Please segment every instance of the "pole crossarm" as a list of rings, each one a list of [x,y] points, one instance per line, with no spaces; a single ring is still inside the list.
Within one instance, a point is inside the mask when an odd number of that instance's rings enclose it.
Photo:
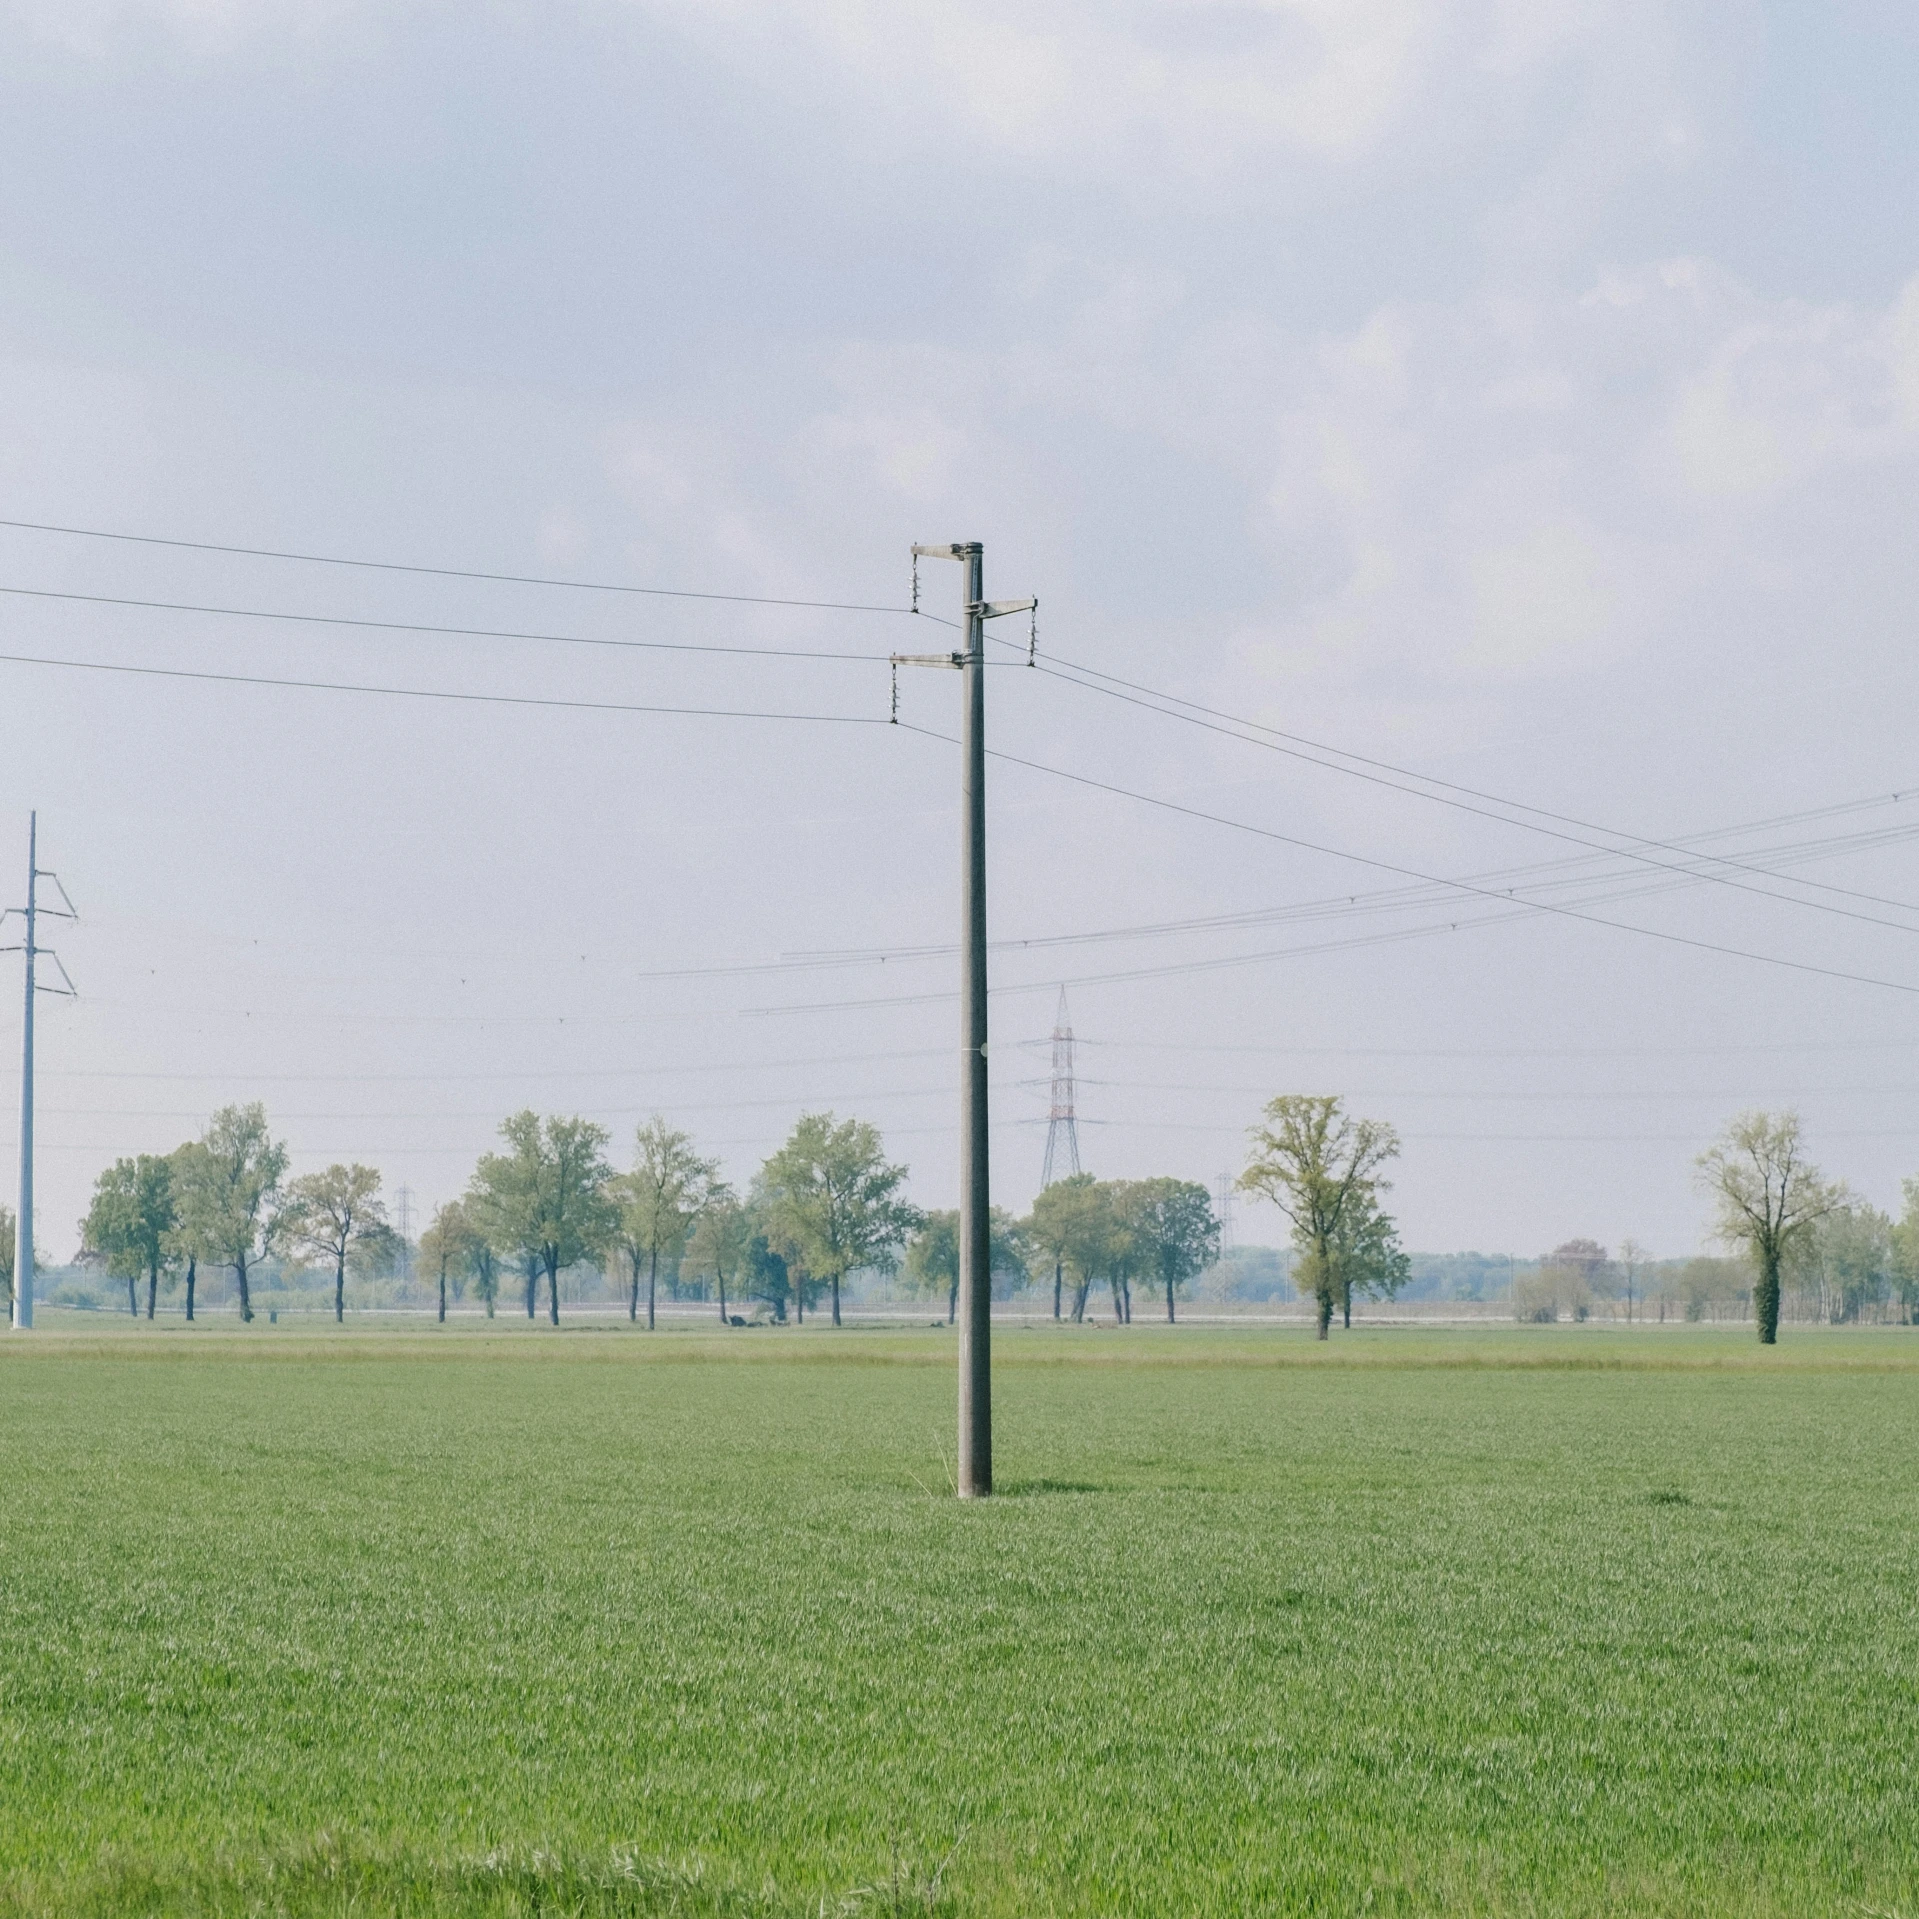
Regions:
[[[1036,597],[1016,600],[977,603],[968,607],[967,611],[984,619],[992,619],[1018,613],[1036,611],[1037,605]]]

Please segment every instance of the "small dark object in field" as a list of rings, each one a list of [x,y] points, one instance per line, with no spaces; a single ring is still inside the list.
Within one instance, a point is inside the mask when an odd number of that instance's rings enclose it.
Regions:
[[[729,1317],[729,1324],[734,1327],[744,1328],[748,1322],[742,1316],[734,1315]]]
[[[1689,1507],[1692,1503],[1690,1497],[1683,1492],[1669,1489],[1657,1489],[1647,1494],[1647,1503],[1657,1506]]]

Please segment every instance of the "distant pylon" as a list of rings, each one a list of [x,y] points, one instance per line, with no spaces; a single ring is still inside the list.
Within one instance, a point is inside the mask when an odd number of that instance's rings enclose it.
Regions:
[[[1082,1171],[1076,1130],[1074,1044],[1065,988],[1061,986],[1054,1030],[1052,1036],[1052,1076],[1049,1121],[1042,1176],[1042,1187],[1049,1186],[1059,1177],[1078,1174]]]
[[[1236,1186],[1231,1172],[1221,1172],[1218,1177],[1216,1214],[1220,1232],[1220,1250],[1223,1257],[1235,1249],[1235,1226],[1234,1205]]]

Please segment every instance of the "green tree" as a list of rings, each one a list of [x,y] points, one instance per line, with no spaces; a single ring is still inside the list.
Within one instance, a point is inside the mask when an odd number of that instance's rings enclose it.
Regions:
[[[1168,1323],[1175,1321],[1175,1294],[1218,1259],[1220,1233],[1206,1186],[1165,1176],[1128,1183],[1117,1198],[1138,1270],[1163,1292]]]
[[[212,1176],[205,1164],[207,1149],[198,1140],[183,1143],[168,1156],[175,1204],[175,1223],[167,1237],[167,1252],[174,1263],[184,1262],[184,1289],[185,1317],[190,1324],[195,1320],[198,1264],[216,1257],[209,1249],[199,1218],[203,1209],[196,1206],[194,1196],[203,1189]]]
[[[130,1313],[138,1316],[137,1282],[147,1280],[147,1318],[154,1319],[160,1273],[171,1261],[170,1239],[177,1222],[172,1163],[167,1157],[142,1154],[133,1159],[121,1159],[99,1175],[87,1215],[81,1223],[82,1256],[98,1260],[109,1274],[128,1283]]]
[[[1842,1202],[1843,1190],[1827,1182],[1805,1158],[1798,1114],[1750,1112],[1733,1119],[1718,1142],[1698,1156],[1698,1182],[1716,1204],[1718,1236],[1723,1243],[1743,1249],[1755,1268],[1754,1311],[1760,1343],[1777,1343],[1782,1262],[1815,1223]]]
[[[1903,1208],[1901,1218],[1892,1226],[1893,1280],[1894,1291],[1907,1322],[1912,1324],[1919,1315],[1919,1179],[1906,1179],[1902,1185]]]
[[[716,1180],[708,1184],[698,1216],[694,1222],[686,1250],[686,1261],[695,1274],[710,1277],[716,1286],[721,1324],[729,1323],[728,1288],[744,1271],[754,1237],[750,1214],[727,1184]]]
[[[437,1277],[438,1323],[445,1324],[450,1289],[457,1299],[471,1278],[492,1317],[492,1296],[498,1292],[494,1250],[472,1224],[466,1204],[456,1199],[440,1205],[419,1241],[419,1261]],[[480,1270],[484,1266],[487,1281],[481,1281]]]
[[[381,1176],[377,1170],[358,1164],[337,1164],[295,1180],[288,1189],[282,1232],[284,1240],[296,1252],[333,1265],[335,1277],[334,1304],[337,1324],[344,1321],[344,1275],[350,1262],[357,1268],[386,1261],[397,1243],[379,1195]]]
[[[788,1302],[795,1297],[793,1281],[786,1259],[764,1232],[755,1231],[750,1237],[742,1273],[747,1295],[764,1305],[780,1323],[786,1320]]]
[[[847,1273],[863,1267],[887,1267],[919,1220],[919,1211],[900,1195],[908,1169],[885,1162],[878,1131],[865,1121],[836,1122],[832,1113],[803,1114],[785,1144],[765,1162],[756,1185],[769,1221],[800,1250],[807,1273],[830,1283],[834,1326],[841,1325],[841,1289]]]
[[[1635,1291],[1641,1270],[1649,1264],[1651,1257],[1646,1248],[1633,1238],[1629,1237],[1620,1242],[1617,1263],[1626,1303],[1626,1316],[1630,1324],[1634,1316]]]
[[[1053,1182],[1037,1196],[1025,1229],[1028,1241],[1054,1269],[1055,1317],[1060,1317],[1062,1277],[1070,1273],[1073,1285],[1072,1320],[1083,1322],[1089,1292],[1098,1279],[1110,1273],[1122,1246],[1114,1208],[1114,1189],[1085,1171]]]
[[[176,1208],[189,1244],[201,1249],[200,1256],[232,1267],[236,1277],[240,1314],[244,1323],[252,1320],[248,1268],[271,1250],[278,1227],[277,1205],[288,1158],[284,1145],[271,1138],[264,1106],[257,1102],[223,1108],[213,1116],[195,1152],[175,1159]]]
[[[1396,1223],[1380,1209],[1373,1193],[1356,1194],[1353,1202],[1343,1211],[1334,1243],[1334,1273],[1344,1328],[1350,1330],[1353,1297],[1392,1299],[1407,1282],[1411,1263],[1399,1245]]]
[[[527,1273],[529,1317],[534,1316],[538,1275],[548,1277],[550,1323],[559,1324],[558,1280],[561,1270],[608,1246],[616,1218],[611,1192],[612,1170],[603,1155],[609,1136],[603,1127],[578,1117],[540,1117],[529,1109],[508,1118],[498,1130],[510,1151],[482,1156],[473,1181],[475,1213],[496,1246],[514,1253]]]
[[[647,1274],[647,1329],[655,1330],[658,1275],[662,1259],[677,1260],[684,1254],[690,1232],[718,1171],[715,1163],[697,1154],[690,1136],[656,1115],[637,1129],[635,1167],[617,1180],[615,1236],[630,1265],[629,1319],[636,1322],[642,1266]]]
[[[903,1274],[911,1291],[928,1297],[946,1296],[949,1324],[955,1323],[960,1285],[959,1216],[956,1210],[927,1211],[906,1247]],[[994,1297],[1000,1298],[1030,1278],[1024,1225],[997,1207],[991,1209],[990,1263]]]
[[[1398,1153],[1398,1138],[1391,1125],[1347,1116],[1337,1095],[1281,1095],[1265,1107],[1266,1124],[1254,1131],[1251,1158],[1238,1183],[1241,1190],[1269,1199],[1292,1219],[1294,1246],[1299,1256],[1294,1276],[1298,1288],[1317,1302],[1318,1338],[1327,1339],[1333,1313],[1342,1296],[1340,1264],[1342,1230],[1350,1212],[1355,1218],[1387,1188],[1378,1169]]]
[[[1881,1307],[1894,1293],[1897,1265],[1893,1223],[1884,1213],[1862,1201],[1846,1195],[1802,1237],[1787,1259],[1785,1272],[1807,1298],[1813,1316],[1834,1324],[1857,1323],[1869,1308]]]

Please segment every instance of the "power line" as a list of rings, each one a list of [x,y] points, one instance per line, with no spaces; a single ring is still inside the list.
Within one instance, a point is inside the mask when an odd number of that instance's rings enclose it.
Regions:
[[[887,720],[876,716],[714,708],[386,686],[362,683],[335,682],[12,654],[0,654],[0,663],[292,690],[310,690],[422,700],[560,710],[883,727]]]
[[[995,759],[1175,814],[1277,842],[1500,903],[1510,903],[1510,896],[1461,880],[1447,879],[1390,861],[1329,846],[1129,788],[996,749],[988,749]],[[1525,902],[1528,909],[1722,956],[1734,957],[1818,976],[1919,995],[1919,985],[1892,981],[1743,949],[1667,931],[1609,919],[1566,906],[1536,900]],[[899,727],[952,744],[951,738],[902,720]]]
[[[604,593],[738,604],[911,616],[911,607],[654,587],[559,577],[531,576],[481,570],[385,561],[218,543],[0,518],[0,528],[179,550],[419,576],[545,587]]]
[[[488,628],[180,602],[0,585],[0,595],[121,608],[164,611],[204,616],[443,637],[488,639],[600,648],[836,662],[885,663],[889,655],[880,653],[600,637],[542,631]]]
[[[1174,707],[1192,705],[1175,696],[1141,688],[1151,698],[1140,698],[1116,689],[1132,683],[1099,684],[1095,681],[1112,678],[1087,667],[1074,670],[1094,677],[1081,679],[1047,664],[1038,669],[1063,682],[1299,761],[1496,822],[1582,846],[1617,857],[1636,859],[1661,870],[1675,870],[1635,849],[1642,846],[1675,853],[1680,847],[1599,825],[1405,769],[1230,715],[1214,715],[1213,709],[1199,708],[1192,712],[1177,711]],[[1917,927],[1813,900],[1799,899],[1708,871],[1697,875],[1707,881],[1774,900],[1907,932],[1919,931]],[[1495,805],[1630,842],[1624,846],[1604,845],[1554,827],[1488,810]],[[1919,906],[1809,880],[1794,883],[1859,898],[1907,912],[1919,912]],[[1739,860],[1717,855],[1703,855],[1715,864],[1753,871]],[[1437,794],[1405,783],[1410,778],[1448,790]],[[1316,756],[1323,752],[1357,761],[1354,767]],[[1252,738],[1236,727],[1276,734],[1274,739]],[[1448,798],[1448,793],[1467,794],[1469,799]],[[1404,775],[1398,779],[1385,777],[1388,772]],[[1313,747],[1315,752],[1303,752],[1301,745]],[[1301,746],[1279,743],[1298,740]],[[1384,769],[1364,772],[1364,766]]]

